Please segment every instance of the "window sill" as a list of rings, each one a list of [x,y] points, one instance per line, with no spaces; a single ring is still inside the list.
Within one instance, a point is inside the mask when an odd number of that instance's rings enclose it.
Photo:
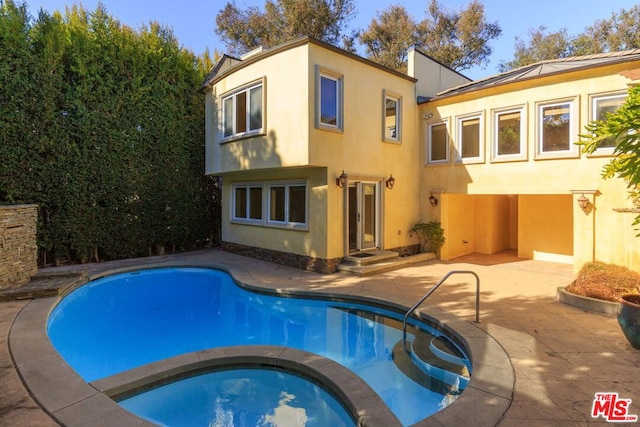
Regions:
[[[578,159],[580,156],[580,152],[561,151],[563,152],[557,152],[539,153],[535,156],[534,160],[549,160],[570,159]]]
[[[317,130],[319,130],[332,132],[342,134],[345,132],[342,128],[335,126],[325,125],[319,124],[315,126]]]
[[[456,160],[455,164],[458,165],[467,165],[480,164],[484,164],[485,162],[484,158],[466,158],[464,159],[460,159]]]
[[[272,222],[268,222],[261,220],[251,220],[231,219],[229,223],[236,225],[241,225],[258,227],[283,229],[295,231],[301,231],[305,232],[308,231],[308,227],[306,224],[292,223],[291,224]]]
[[[249,132],[234,136],[224,138],[219,141],[219,144],[222,145],[229,143],[235,142],[241,140],[257,137],[262,136],[266,136],[266,134],[263,129],[258,131],[255,131]]]
[[[389,139],[386,138],[382,140],[382,142],[397,145],[402,145],[402,141],[401,140]]]
[[[490,163],[506,163],[525,162],[529,159],[525,156],[519,155],[515,155],[513,156],[503,156],[495,157],[490,160]]]

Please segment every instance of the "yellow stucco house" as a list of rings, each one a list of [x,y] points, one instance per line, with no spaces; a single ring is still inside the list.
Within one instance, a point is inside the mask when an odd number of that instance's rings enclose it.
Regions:
[[[640,50],[544,62],[474,82],[414,49],[410,50],[407,76],[317,40],[304,38],[267,50],[255,50],[241,58],[221,57],[200,89],[206,94],[206,173],[222,177],[222,242],[226,250],[316,271],[333,272],[347,255],[389,250],[406,256],[419,250],[417,239],[409,230],[419,221],[441,221],[447,239],[440,256],[446,260],[474,252],[489,254],[515,249],[519,257],[569,263],[577,270],[587,261],[600,260],[640,270],[640,240],[631,226],[635,213],[623,181],[601,179],[601,167],[611,158],[612,148],[607,146],[592,156],[584,156],[575,144],[587,123],[622,104],[629,86],[639,82]]]

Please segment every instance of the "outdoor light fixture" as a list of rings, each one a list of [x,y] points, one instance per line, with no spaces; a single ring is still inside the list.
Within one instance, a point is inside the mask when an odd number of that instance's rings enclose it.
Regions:
[[[345,173],[343,169],[341,176],[340,174],[340,176],[336,178],[336,185],[340,188],[342,188],[346,185],[348,176]]]
[[[394,178],[391,173],[390,176],[386,181],[385,184],[387,188],[391,190],[394,187],[395,183],[395,178]]]
[[[432,118],[433,117],[433,113],[426,113],[423,115],[423,119],[428,120]]]
[[[577,202],[579,206],[583,211],[588,208],[590,201],[589,203],[589,199],[584,196],[584,194],[582,194],[577,200]]]
[[[429,199],[428,199],[432,207],[436,207],[438,204],[438,199],[431,193]]]

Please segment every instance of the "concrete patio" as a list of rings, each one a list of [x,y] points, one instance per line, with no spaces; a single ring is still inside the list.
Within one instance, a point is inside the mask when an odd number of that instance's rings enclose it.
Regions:
[[[556,301],[557,286],[566,286],[575,278],[570,265],[519,259],[509,252],[493,256],[472,255],[450,262],[428,261],[370,277],[357,277],[347,273],[322,275],[272,264],[215,250],[202,250],[197,252],[105,263],[42,269],[40,275],[63,274],[79,271],[89,275],[120,268],[171,263],[220,265],[266,287],[357,295],[375,298],[410,306],[450,270],[473,270],[481,279],[480,325],[473,323],[475,312],[475,283],[470,276],[453,276],[424,304],[458,316],[474,328],[480,328],[500,343],[509,356],[515,375],[513,400],[498,424],[504,426],[579,426],[607,424],[603,418],[592,419],[591,412],[595,392],[617,392],[621,398],[631,399],[630,414],[640,415],[640,353],[629,346],[619,328],[615,317],[582,311]],[[9,346],[9,332],[13,321],[30,300],[0,302],[0,425],[15,426],[53,426],[57,424],[33,399],[23,385],[14,364]],[[58,280],[56,287],[68,280],[59,277],[35,282],[44,296],[52,292],[46,286]],[[38,295],[38,289],[32,289],[31,295]]]

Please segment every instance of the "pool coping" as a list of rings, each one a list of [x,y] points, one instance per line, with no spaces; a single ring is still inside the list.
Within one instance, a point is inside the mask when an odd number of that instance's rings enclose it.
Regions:
[[[357,384],[351,375],[334,375],[345,369],[341,365],[313,354],[298,354],[293,349],[268,346],[245,346],[191,353],[151,364],[141,368],[88,384],[67,365],[52,346],[46,334],[46,326],[48,315],[60,298],[84,283],[77,283],[61,292],[60,296],[30,301],[15,318],[9,334],[9,347],[11,356],[22,382],[38,404],[54,419],[64,425],[124,425],[155,425],[132,414],[120,407],[111,397],[134,384],[144,384],[191,369],[211,368],[216,362],[235,363],[246,357],[248,362],[262,359],[272,364],[284,364],[299,372],[318,380],[338,396],[359,421],[359,425],[374,426],[400,425],[397,419],[378,398],[362,398],[370,387],[366,384],[358,391],[353,389]],[[435,307],[426,307],[417,311],[418,315],[433,326],[454,336],[467,351],[473,367],[471,380],[461,395],[450,405],[431,416],[418,422],[413,426],[442,426],[471,423],[480,427],[499,424],[512,402],[515,385],[515,374],[507,353],[493,337],[473,323],[456,317]],[[231,268],[213,263],[165,262],[161,264],[117,268],[91,275],[88,280],[135,270],[178,267],[212,268],[227,272],[239,286],[262,293],[315,298],[325,298],[370,303],[387,308],[408,309],[401,301],[383,301],[374,297],[295,288],[284,289],[259,286],[250,272],[241,268]],[[240,352],[236,362],[228,352]],[[381,407],[390,413],[395,422],[385,416]],[[304,359],[314,363],[305,365]]]

